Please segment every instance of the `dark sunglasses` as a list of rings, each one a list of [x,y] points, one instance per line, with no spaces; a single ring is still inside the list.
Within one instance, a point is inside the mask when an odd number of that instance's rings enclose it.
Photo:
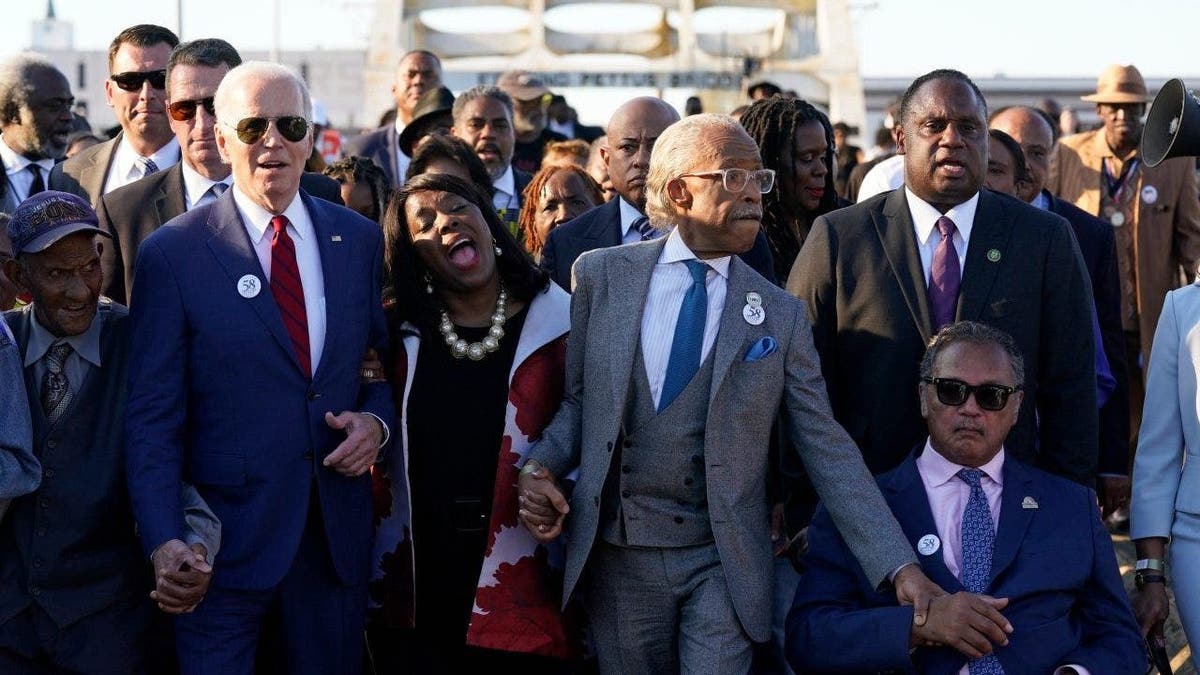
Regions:
[[[957,379],[941,378],[928,378],[924,377],[920,380],[925,383],[934,385],[938,400],[944,405],[957,407],[965,404],[969,396],[974,393],[976,402],[980,408],[990,411],[998,411],[1005,408],[1010,395],[1020,388],[994,384],[970,385]]]
[[[139,91],[148,80],[152,88],[160,90],[165,89],[166,75],[166,70],[145,71],[147,72],[130,71],[111,75],[110,79],[121,89],[128,92]]]
[[[309,126],[308,120],[301,116],[283,116],[281,117],[251,117],[243,118],[234,125],[226,124],[235,130],[239,140],[248,145],[252,145],[260,141],[268,131],[270,123],[274,121],[276,127],[283,138],[291,142],[299,142],[306,136]]]
[[[202,106],[210,116],[215,116],[214,102],[214,98],[210,96],[205,98],[192,100],[175,101],[170,103],[168,107],[169,114],[173,120],[182,122],[191,120],[195,117],[198,107]]]

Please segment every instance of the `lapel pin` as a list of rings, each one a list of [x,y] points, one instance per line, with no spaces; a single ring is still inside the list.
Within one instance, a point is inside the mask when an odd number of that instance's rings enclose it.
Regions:
[[[992,249],[988,250],[986,256],[989,261],[994,263],[1000,261],[1001,257],[1001,252],[997,249]]]
[[[343,240],[342,239],[341,235],[332,235],[331,240],[333,242],[340,242]]]
[[[250,299],[256,297],[261,290],[261,284],[259,280],[255,275],[248,274],[241,277],[237,283],[237,289],[239,294],[244,298]]]
[[[748,324],[755,326],[762,324],[765,318],[765,312],[761,306],[752,305],[748,303],[743,308],[742,312],[744,318]]]
[[[754,307],[758,307],[762,305],[762,300],[761,295],[756,292],[749,292],[746,296],[746,302],[748,306]]]
[[[937,552],[940,547],[940,540],[935,534],[927,534],[918,541],[917,547],[918,551],[921,555],[930,556]]]
[[[1038,509],[1039,507],[1038,503],[1033,497],[1029,496],[1025,496],[1022,501],[1021,505],[1022,509]]]

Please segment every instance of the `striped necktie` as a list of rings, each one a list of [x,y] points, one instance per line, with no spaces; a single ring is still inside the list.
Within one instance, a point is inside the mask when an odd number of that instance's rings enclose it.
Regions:
[[[44,358],[45,362],[45,373],[42,380],[41,391],[41,404],[51,426],[59,419],[71,403],[73,396],[65,369],[66,362],[73,350],[70,344],[63,342],[59,342],[52,345],[48,350]]]
[[[145,157],[139,157],[138,163],[142,170],[141,177],[143,178],[159,171],[159,167],[157,165],[151,158]]]
[[[641,216],[633,221],[632,226],[637,231],[639,232],[642,241],[647,241],[655,238],[656,233],[647,216]]]
[[[274,235],[271,242],[271,262],[270,285],[272,293],[280,310],[284,325],[291,339],[297,360],[306,377],[311,379],[311,355],[303,285],[299,272],[294,243],[287,231],[288,219],[282,215],[271,218]]]

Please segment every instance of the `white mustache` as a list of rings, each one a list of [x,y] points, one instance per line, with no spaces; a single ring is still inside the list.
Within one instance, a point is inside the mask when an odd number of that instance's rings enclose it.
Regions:
[[[761,221],[762,217],[762,209],[751,208],[732,212],[730,218],[734,220],[747,219],[753,219]]]

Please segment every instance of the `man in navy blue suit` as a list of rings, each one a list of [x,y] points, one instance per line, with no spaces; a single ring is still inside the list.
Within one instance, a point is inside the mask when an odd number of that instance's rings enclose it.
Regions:
[[[638,97],[626,102],[615,111],[607,128],[608,144],[600,149],[601,156],[608,168],[611,181],[617,197],[588,211],[550,232],[542,252],[541,266],[549,272],[553,280],[568,292],[572,291],[571,270],[576,259],[585,251],[641,241],[657,236],[644,213],[646,204],[645,185],[652,150],[657,139],[666,128],[680,119],[674,108],[660,99],[653,97]],[[751,250],[738,256],[769,281],[775,282],[772,260],[765,236],[760,231]]]
[[[1023,463],[1005,453],[1004,442],[1022,404],[1023,361],[1011,336],[983,324],[966,321],[946,326],[932,340],[921,364],[920,403],[930,433],[924,447],[878,480],[884,496],[919,555],[923,571],[950,594],[933,600],[923,626],[914,625],[912,608],[898,607],[892,594],[879,592],[866,578],[822,508],[809,527],[808,571],[802,578],[787,625],[787,656],[798,672],[843,674],[869,672],[945,674],[1002,672],[1006,675],[1126,675],[1145,671],[1146,661],[1139,633],[1122,585],[1111,541],[1100,520],[1092,490]],[[965,623],[980,628],[961,640],[946,640],[947,627]],[[990,606],[981,614],[963,606],[980,597]]]
[[[1098,487],[1106,515],[1128,505],[1130,496],[1129,441],[1130,437],[1129,402],[1129,381],[1126,365],[1125,339],[1120,314],[1120,283],[1118,274],[1116,241],[1112,225],[1053,195],[1044,187],[1050,168],[1050,158],[1054,145],[1053,128],[1041,110],[1024,106],[1000,108],[991,117],[989,127],[1004,131],[1021,146],[1032,181],[1028,196],[1022,195],[1034,206],[1061,216],[1070,223],[1090,278],[1097,320],[1100,327],[1103,350],[1117,387],[1099,409],[1099,425]]]
[[[178,547],[183,530],[178,503],[181,478],[190,479],[226,527],[208,595],[198,609],[175,620],[180,664],[183,673],[252,673],[265,616],[279,615],[282,649],[272,655],[288,673],[359,673],[372,535],[370,488],[366,473],[386,440],[394,414],[387,383],[361,384],[358,364],[368,348],[383,348],[387,335],[380,297],[382,242],[379,226],[344,208],[311,197],[297,187],[312,146],[309,95],[301,80],[281,65],[249,62],[229,71],[215,94],[217,145],[235,175],[233,190],[172,220],[143,241],[136,263],[127,427],[127,470],[133,507],[145,547],[158,566]]]

